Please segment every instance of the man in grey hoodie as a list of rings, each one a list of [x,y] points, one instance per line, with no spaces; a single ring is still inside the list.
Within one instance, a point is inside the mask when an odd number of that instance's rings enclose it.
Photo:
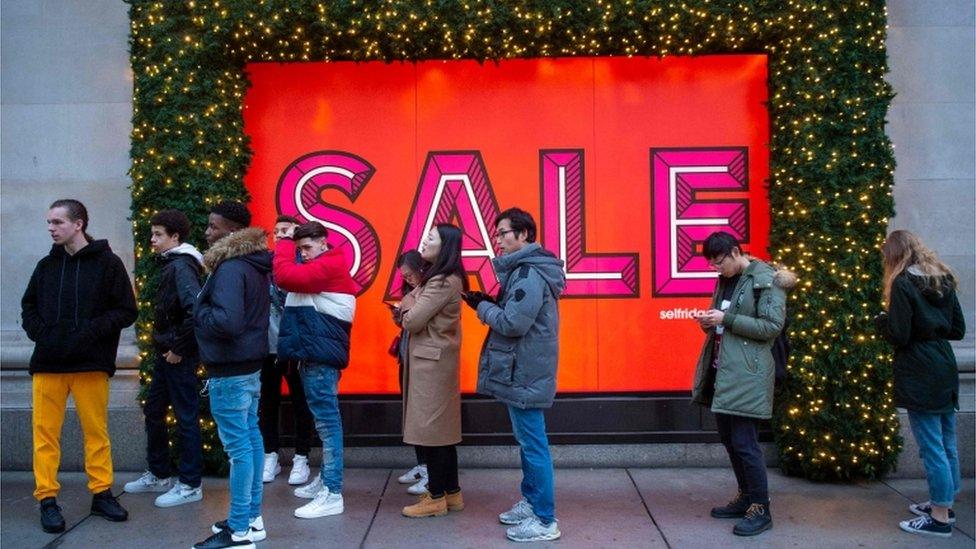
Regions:
[[[495,241],[502,255],[492,261],[501,286],[497,300],[480,292],[464,293],[465,302],[477,311],[478,318],[490,328],[479,359],[478,392],[494,397],[508,406],[514,435],[520,446],[523,475],[521,486],[522,499],[509,510],[499,515],[499,522],[513,526],[506,531],[508,539],[519,542],[548,541],[561,536],[555,516],[554,473],[545,427],[544,410],[552,406],[555,392],[559,345],[559,322],[558,299],[565,286],[565,274],[562,261],[536,243],[536,224],[530,214],[518,208],[511,208],[501,213],[496,220]]]

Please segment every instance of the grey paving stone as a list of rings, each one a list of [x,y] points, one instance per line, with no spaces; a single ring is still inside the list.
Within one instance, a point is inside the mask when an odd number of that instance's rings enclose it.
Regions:
[[[7,547],[42,547],[58,538],[60,534],[47,534],[41,529],[39,521],[39,507],[33,496],[35,486],[33,474],[29,472],[4,472],[0,478],[0,545]],[[82,473],[61,473],[58,478],[62,486],[58,499],[68,530],[88,518],[91,499],[91,494],[86,487],[87,477]]]
[[[402,507],[413,503],[416,499],[406,493],[406,487],[392,478],[366,542],[365,547],[514,547],[505,537],[505,526],[498,522],[497,515],[508,508],[519,499],[520,469],[462,470],[459,478],[466,505],[464,511],[443,517],[409,519],[401,515]],[[556,471],[556,514],[562,534],[561,541],[535,546],[570,547],[666,547],[642,506],[639,496],[625,470],[619,469],[561,469]]]
[[[769,477],[773,530],[753,538],[738,538],[732,534],[733,520],[717,520],[708,516],[711,506],[723,504],[735,494],[735,481],[730,469],[687,470],[663,469],[650,470],[630,469],[632,474],[654,518],[672,547],[698,547],[709,545],[739,547],[915,547],[928,546],[973,548],[973,539],[958,531],[950,540],[932,540],[901,532],[897,523],[912,516],[906,510],[907,500],[882,482],[852,484],[818,483],[784,476],[775,470],[770,470]],[[923,480],[904,480],[910,486],[924,486]]]
[[[973,479],[963,479],[961,492],[956,499],[953,509],[956,514],[957,520],[955,527],[957,531],[955,535],[959,536],[960,532],[972,538],[976,532],[976,512],[974,512],[974,491],[976,491],[976,484]],[[905,479],[890,479],[883,482],[906,498],[905,507],[911,503],[918,503],[930,500],[927,485],[924,481]]]

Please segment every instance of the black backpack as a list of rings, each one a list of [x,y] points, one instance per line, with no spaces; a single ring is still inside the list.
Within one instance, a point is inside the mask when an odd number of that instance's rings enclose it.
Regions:
[[[778,385],[786,379],[787,375],[787,364],[791,350],[791,346],[788,334],[788,330],[790,322],[788,313],[781,331],[774,341],[771,350],[775,366],[775,383]],[[754,288],[755,308],[757,312],[762,288]]]

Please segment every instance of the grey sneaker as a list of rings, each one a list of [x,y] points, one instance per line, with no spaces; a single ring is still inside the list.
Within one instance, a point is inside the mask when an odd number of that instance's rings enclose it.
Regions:
[[[313,481],[303,486],[296,488],[293,493],[297,497],[305,499],[314,499],[319,492],[324,488],[320,475],[316,475]]]
[[[535,516],[533,508],[531,504],[524,498],[519,501],[509,510],[498,515],[498,518],[500,523],[507,525],[516,525],[527,519]]]
[[[165,508],[172,507],[188,503],[199,501],[202,499],[202,485],[195,488],[177,481],[172,489],[156,498],[155,503],[155,507]]]
[[[139,478],[124,485],[124,491],[127,493],[167,492],[172,488],[172,482],[171,478],[160,479],[148,470]]]
[[[544,525],[539,518],[534,516],[523,521],[517,525],[507,529],[506,535],[509,540],[516,542],[526,542],[549,541],[555,540],[562,536],[555,519],[549,525]]]

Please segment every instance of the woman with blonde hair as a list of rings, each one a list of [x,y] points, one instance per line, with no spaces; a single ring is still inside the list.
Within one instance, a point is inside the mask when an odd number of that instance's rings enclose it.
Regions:
[[[960,490],[960,468],[957,447],[955,411],[958,407],[959,381],[956,360],[948,340],[961,340],[965,332],[965,323],[956,293],[957,280],[951,269],[947,266],[911,232],[899,229],[889,235],[882,247],[884,263],[884,295],[887,311],[879,314],[876,320],[880,333],[894,346],[894,405],[907,409],[911,429],[919,447],[929,487],[930,501],[909,506],[909,510],[919,517],[899,523],[902,530],[918,534],[946,538],[950,537],[955,517],[951,508],[955,496]]]

